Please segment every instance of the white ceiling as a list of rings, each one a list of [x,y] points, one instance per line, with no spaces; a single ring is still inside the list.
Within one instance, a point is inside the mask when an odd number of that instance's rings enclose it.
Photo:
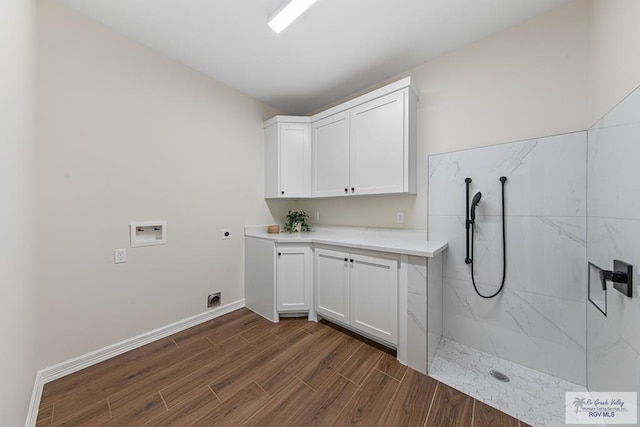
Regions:
[[[475,41],[563,4],[568,0],[319,0],[300,18],[280,34],[274,33],[267,25],[267,18],[284,0],[56,0],[137,41],[289,114],[305,114],[452,50]]]

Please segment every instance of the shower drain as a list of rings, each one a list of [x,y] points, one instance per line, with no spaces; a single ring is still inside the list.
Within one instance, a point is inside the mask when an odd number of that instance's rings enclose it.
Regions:
[[[504,382],[509,382],[510,380],[508,376],[498,371],[492,370],[489,372],[492,377],[499,381]]]

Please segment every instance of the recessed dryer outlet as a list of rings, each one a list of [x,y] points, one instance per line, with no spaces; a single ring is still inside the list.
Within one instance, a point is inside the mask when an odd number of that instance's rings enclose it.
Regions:
[[[142,222],[132,222],[130,225],[130,229],[131,247],[136,247],[167,244],[167,221],[144,221]]]

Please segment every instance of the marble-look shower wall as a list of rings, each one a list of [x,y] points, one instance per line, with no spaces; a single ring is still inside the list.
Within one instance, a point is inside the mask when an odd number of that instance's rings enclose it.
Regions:
[[[640,265],[640,181],[638,175],[640,152],[640,89],[637,89],[588,131],[588,260],[601,268],[611,270],[614,258],[633,264],[633,297],[629,298],[618,292],[608,283],[606,317],[591,304],[587,304],[587,346],[588,388],[593,391],[635,391],[640,396],[640,301],[638,297],[640,277],[637,272]]]
[[[442,336],[442,253],[432,258],[413,256],[407,256],[406,264],[407,268],[406,274],[407,280],[407,365],[422,373],[427,374],[433,361]]]
[[[429,156],[429,239],[449,241],[449,247],[443,258],[443,336],[482,351],[581,385],[586,385],[586,156],[586,131],[438,155]],[[469,265],[465,264],[465,177],[472,177],[471,196],[481,190],[482,200],[477,210],[474,267],[476,283],[482,293],[493,293],[498,289],[502,276],[501,188],[499,176],[509,177],[505,187],[507,266],[504,291],[494,299],[487,300],[476,295],[472,285]]]

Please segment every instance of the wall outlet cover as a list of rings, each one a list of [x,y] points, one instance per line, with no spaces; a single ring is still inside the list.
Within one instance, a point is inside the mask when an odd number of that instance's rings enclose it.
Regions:
[[[125,247],[120,249],[115,249],[114,252],[114,262],[115,264],[122,263],[126,263],[127,261],[127,255]]]

